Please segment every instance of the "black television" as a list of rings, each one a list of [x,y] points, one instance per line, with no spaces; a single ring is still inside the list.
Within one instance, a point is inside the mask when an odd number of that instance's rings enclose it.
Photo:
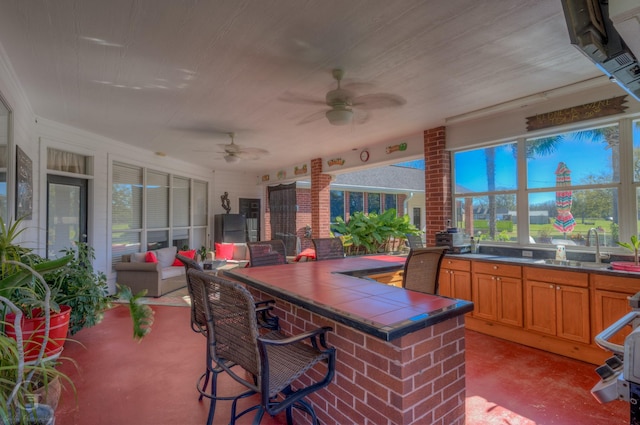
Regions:
[[[571,42],[611,79],[617,83],[637,100],[640,101],[640,67],[636,57],[626,44],[614,26],[609,16],[608,0],[561,0]]]

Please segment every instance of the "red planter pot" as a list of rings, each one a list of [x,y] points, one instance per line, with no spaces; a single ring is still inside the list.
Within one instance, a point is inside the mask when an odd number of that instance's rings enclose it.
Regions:
[[[37,317],[40,313],[40,309],[34,309],[32,316],[37,316],[33,318],[22,318],[21,326],[23,335],[23,341],[25,356],[25,361],[32,361],[37,359],[40,348],[44,342],[45,317]],[[50,327],[49,338],[46,344],[44,357],[49,357],[57,354],[61,352],[68,333],[71,307],[63,305],[59,313],[52,313],[50,317]],[[11,338],[16,339],[15,330],[13,326],[15,319],[15,314],[10,313],[6,315],[6,323],[5,333]]]

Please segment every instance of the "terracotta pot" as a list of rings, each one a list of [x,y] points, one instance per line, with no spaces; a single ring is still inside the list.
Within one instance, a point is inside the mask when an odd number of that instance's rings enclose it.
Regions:
[[[23,334],[23,342],[25,354],[25,361],[32,361],[37,359],[40,348],[44,340],[45,317],[38,317],[41,309],[33,309],[32,314],[33,318],[22,318],[21,326]],[[52,313],[50,317],[50,327],[49,338],[46,344],[44,357],[49,357],[61,352],[67,336],[70,318],[71,306],[61,306],[61,311],[58,313]],[[7,323],[5,331],[8,337],[16,339],[15,330],[13,324],[16,316],[12,313],[8,313],[5,319]]]

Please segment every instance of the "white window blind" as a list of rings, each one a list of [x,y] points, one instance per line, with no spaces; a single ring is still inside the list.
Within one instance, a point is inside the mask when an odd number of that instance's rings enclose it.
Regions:
[[[147,228],[165,228],[169,227],[169,178],[168,174],[150,170],[147,170]]]
[[[112,221],[114,230],[122,230],[141,229],[142,225],[142,170],[141,168],[118,163],[114,163],[113,168],[112,209]]]
[[[207,215],[208,207],[207,184],[206,182],[198,181],[194,181],[193,184],[194,210],[194,226],[206,226],[208,218]]]
[[[190,210],[190,189],[189,191],[190,180],[186,178],[173,176],[173,196],[172,200],[173,206],[173,217],[172,221],[174,227],[182,227],[189,226]]]

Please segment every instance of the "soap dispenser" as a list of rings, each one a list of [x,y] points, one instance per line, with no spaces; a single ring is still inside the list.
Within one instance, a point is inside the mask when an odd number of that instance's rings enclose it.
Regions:
[[[555,259],[561,261],[565,261],[566,259],[566,249],[564,245],[557,245],[556,248],[556,255]]]

